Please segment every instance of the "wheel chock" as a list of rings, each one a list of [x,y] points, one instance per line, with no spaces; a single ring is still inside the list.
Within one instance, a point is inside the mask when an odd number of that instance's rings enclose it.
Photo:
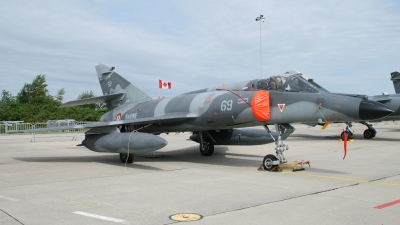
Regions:
[[[260,171],[264,171],[265,170],[263,166],[264,165],[260,165],[258,169],[256,170]]]
[[[376,140],[376,137],[373,137],[369,139],[370,140]],[[368,140],[367,138],[364,137],[362,138]]]
[[[284,170],[292,170],[293,172],[305,170],[304,165],[308,165],[310,168],[310,161],[306,161],[302,160],[301,162],[296,161],[292,162],[282,163],[279,164],[275,167],[270,170],[270,172],[281,172]],[[259,171],[263,171],[265,170],[262,164],[257,170]]]
[[[354,138],[352,139],[348,139],[349,142],[354,142]],[[344,141],[342,140],[344,139],[339,139],[340,142]]]

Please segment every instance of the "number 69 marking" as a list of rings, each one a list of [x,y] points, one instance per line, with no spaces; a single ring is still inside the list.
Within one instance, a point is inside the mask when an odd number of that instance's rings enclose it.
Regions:
[[[232,106],[233,100],[227,100],[229,101],[224,100],[223,102],[222,100],[221,107],[221,111],[230,111],[232,110]]]

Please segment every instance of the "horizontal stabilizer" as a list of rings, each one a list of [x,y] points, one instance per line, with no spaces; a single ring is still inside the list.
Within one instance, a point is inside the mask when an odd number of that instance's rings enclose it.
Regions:
[[[124,95],[124,93],[115,93],[117,94],[112,94],[96,97],[89,98],[72,101],[62,104],[60,107],[76,106],[81,105],[97,103],[103,103],[120,97]]]
[[[9,131],[9,133],[25,133],[44,132],[48,131],[69,130],[73,130],[91,128],[117,126],[128,124],[130,125],[139,124],[165,123],[175,122],[180,121],[197,118],[198,116],[192,113],[168,113],[161,116],[141,118],[124,120],[113,121],[105,122],[99,122],[88,124],[84,124],[67,126],[53,127],[49,128],[45,128],[26,130],[21,130]]]

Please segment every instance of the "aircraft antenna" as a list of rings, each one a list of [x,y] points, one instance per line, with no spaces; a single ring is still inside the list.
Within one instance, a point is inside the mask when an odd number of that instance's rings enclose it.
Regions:
[[[218,91],[227,91],[235,95],[244,102],[251,107],[253,106],[246,100],[238,94],[231,90],[227,89],[215,89]]]
[[[262,79],[262,35],[261,22],[265,22],[265,17],[264,19],[263,15],[261,15],[255,19],[257,20],[255,21],[260,21],[260,73]]]

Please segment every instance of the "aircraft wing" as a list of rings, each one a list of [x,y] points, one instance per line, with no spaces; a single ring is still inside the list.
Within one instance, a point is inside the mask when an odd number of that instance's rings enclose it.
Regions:
[[[138,124],[166,123],[170,123],[197,118],[198,115],[191,113],[168,113],[161,116],[141,118],[124,120],[113,121],[103,122],[98,122],[89,124],[85,124],[66,126],[46,128],[35,129],[25,130],[21,130],[9,131],[9,133],[26,133],[43,132],[48,131],[69,130],[73,130],[89,128],[106,127],[117,126],[127,124],[131,125]]]
[[[102,102],[106,102],[115,99],[124,95],[124,93],[115,93],[117,94],[112,94],[101,96],[89,98],[72,101],[65,103],[60,106],[62,109],[62,107],[75,106],[80,105],[97,103]]]

